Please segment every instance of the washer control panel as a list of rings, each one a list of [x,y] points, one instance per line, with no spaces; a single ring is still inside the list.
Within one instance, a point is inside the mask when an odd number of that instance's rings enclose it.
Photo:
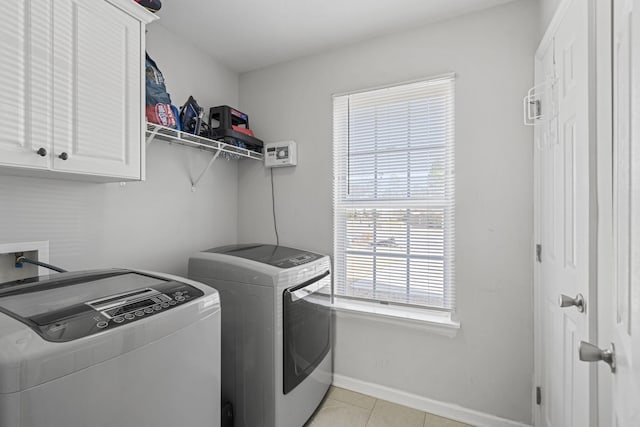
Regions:
[[[203,291],[193,286],[175,281],[167,281],[147,288],[135,290],[124,294],[114,295],[83,303],[74,305],[65,309],[36,316],[29,319],[44,338],[50,341],[63,342],[72,340],[97,333],[146,318],[174,308],[204,295]]]

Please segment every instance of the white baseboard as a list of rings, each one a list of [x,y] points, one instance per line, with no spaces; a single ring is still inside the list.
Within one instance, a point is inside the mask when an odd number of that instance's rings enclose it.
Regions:
[[[438,401],[402,391],[336,374],[334,374],[333,385],[339,387],[347,389],[374,397],[420,410],[468,424],[479,427],[530,427],[529,425],[473,410],[462,407],[458,405]]]

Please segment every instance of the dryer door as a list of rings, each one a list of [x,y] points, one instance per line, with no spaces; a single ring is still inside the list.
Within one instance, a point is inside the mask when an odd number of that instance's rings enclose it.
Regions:
[[[286,289],[283,293],[283,338],[284,346],[283,369],[284,373],[283,386],[283,391],[285,395],[292,390],[308,376],[324,358],[331,348],[331,315],[330,296],[331,280],[330,271],[326,272],[302,284]]]

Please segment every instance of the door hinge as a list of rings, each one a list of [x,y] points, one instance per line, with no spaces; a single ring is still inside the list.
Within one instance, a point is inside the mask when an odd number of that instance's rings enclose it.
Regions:
[[[541,405],[542,401],[542,396],[541,387],[539,386],[537,387],[536,388],[536,403],[537,405]]]
[[[534,105],[534,113],[536,118],[540,119],[542,116],[542,112],[541,101],[538,99],[534,100],[529,102]]]
[[[535,251],[536,249],[536,259],[538,263],[541,263],[542,261],[542,245],[540,244],[536,244]]]

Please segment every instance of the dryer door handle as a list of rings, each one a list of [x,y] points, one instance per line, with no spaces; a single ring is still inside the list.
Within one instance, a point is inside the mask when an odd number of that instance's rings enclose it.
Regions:
[[[321,281],[330,275],[330,271],[328,270],[320,275],[301,284],[285,290],[285,292],[290,294],[292,302],[297,300],[302,299],[312,294],[317,292],[321,289],[330,284],[330,280],[328,283]]]

